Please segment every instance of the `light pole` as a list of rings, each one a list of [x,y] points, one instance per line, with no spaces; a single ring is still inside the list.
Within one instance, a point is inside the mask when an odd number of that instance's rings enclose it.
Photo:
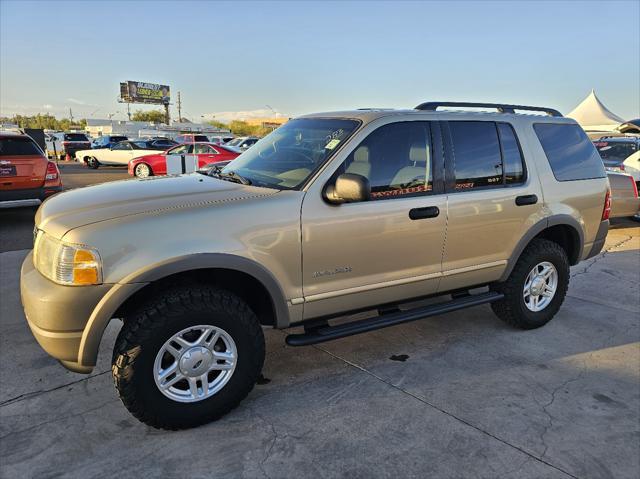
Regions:
[[[265,105],[267,108],[271,110],[274,114],[275,123],[277,124],[277,117],[278,113],[277,112],[274,108],[269,105]],[[274,125],[273,130],[274,130],[278,127]]]

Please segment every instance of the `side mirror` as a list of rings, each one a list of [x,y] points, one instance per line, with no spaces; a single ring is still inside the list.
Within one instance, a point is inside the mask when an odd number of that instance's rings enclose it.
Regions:
[[[341,204],[347,202],[356,202],[367,201],[370,199],[371,189],[370,184],[368,179],[361,175],[349,173],[344,173],[336,179],[335,185],[329,185],[325,191],[325,197],[328,202],[334,204]]]

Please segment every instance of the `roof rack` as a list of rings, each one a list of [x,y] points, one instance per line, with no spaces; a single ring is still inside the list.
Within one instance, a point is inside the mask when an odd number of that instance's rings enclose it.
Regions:
[[[532,111],[536,111],[543,112],[550,116],[557,117],[562,117],[563,115],[558,111],[554,109],[543,107],[538,107],[519,105],[500,104],[490,103],[458,102],[425,102],[415,107],[416,110],[436,111],[440,107],[453,107],[476,108],[487,108],[496,109],[501,113],[515,113],[515,110]]]

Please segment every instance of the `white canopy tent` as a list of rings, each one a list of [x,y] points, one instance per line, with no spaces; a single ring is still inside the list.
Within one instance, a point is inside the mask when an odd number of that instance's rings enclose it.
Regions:
[[[583,128],[587,132],[615,132],[618,126],[626,121],[606,108],[596,95],[594,90],[572,111],[565,116],[575,119]]]

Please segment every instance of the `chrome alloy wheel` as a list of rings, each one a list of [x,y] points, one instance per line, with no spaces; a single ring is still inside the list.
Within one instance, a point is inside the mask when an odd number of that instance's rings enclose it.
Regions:
[[[549,262],[545,261],[538,264],[531,270],[526,279],[523,290],[523,297],[525,305],[531,312],[538,312],[546,308],[551,302],[556,292],[558,284],[558,273],[554,265]]]
[[[143,163],[140,163],[135,166],[135,176],[139,178],[146,178],[150,176],[151,172],[149,166]]]
[[[223,329],[209,325],[199,325],[187,328],[175,334],[165,342],[156,355],[153,372],[156,385],[163,394],[170,399],[180,402],[197,402],[208,398],[216,394],[227,384],[234,372],[237,362],[237,348],[231,336]]]

